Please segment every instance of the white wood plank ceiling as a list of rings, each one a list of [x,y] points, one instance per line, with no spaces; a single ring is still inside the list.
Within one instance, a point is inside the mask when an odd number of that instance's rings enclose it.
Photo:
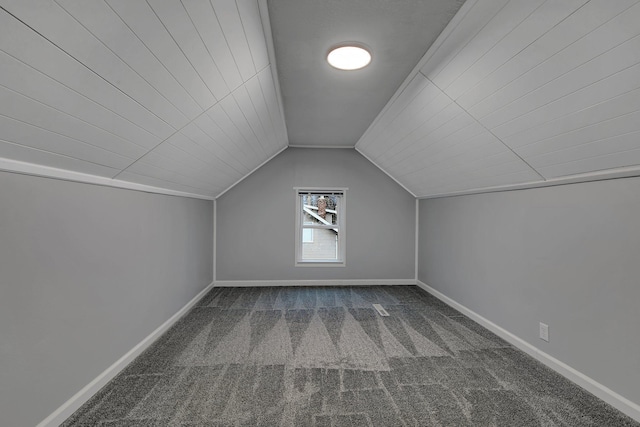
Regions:
[[[266,0],[243,0],[0,0],[0,170],[9,162],[52,168],[110,182],[129,182],[212,199],[287,146],[288,142],[273,52],[269,50],[271,35],[265,14]],[[357,143],[355,148],[417,196],[427,197],[525,185],[539,185],[578,176],[608,177],[617,172],[640,175],[640,0],[467,0]]]
[[[0,16],[0,158],[35,164],[213,198],[287,146],[286,128],[267,48],[258,3],[254,0],[148,0],[55,0],[1,0]]]
[[[593,174],[626,168],[638,175],[640,159],[640,2],[636,0],[477,0],[468,0],[394,97],[359,141],[355,147],[418,197],[425,197],[547,181],[580,174]]]

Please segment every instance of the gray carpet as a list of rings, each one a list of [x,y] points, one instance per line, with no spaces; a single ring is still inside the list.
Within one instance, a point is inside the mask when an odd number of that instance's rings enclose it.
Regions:
[[[640,425],[557,374],[435,298],[413,286],[386,286],[382,287],[298,288],[214,288],[196,307],[66,421],[63,426],[367,426],[636,426]],[[370,304],[381,303],[391,316],[382,318]]]

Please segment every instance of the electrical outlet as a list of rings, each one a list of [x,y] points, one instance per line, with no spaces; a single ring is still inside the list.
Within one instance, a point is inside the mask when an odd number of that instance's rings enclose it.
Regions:
[[[548,325],[541,322],[539,324],[539,333],[540,339],[545,340],[543,341],[549,342],[549,327]]]

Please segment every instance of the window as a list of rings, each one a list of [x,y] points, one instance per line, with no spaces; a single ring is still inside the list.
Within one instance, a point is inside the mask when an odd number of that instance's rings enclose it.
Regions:
[[[345,189],[296,189],[296,266],[345,266],[344,250],[345,246],[345,229],[344,225],[345,209]]]

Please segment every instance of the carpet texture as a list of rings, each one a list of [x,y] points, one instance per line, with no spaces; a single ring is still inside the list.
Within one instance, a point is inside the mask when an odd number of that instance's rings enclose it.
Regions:
[[[301,426],[305,427],[414,426],[640,426],[634,421],[557,374],[455,310],[415,286],[378,286],[374,287],[214,288],[181,320],[66,421],[62,426]],[[382,318],[372,307],[373,302],[381,304],[390,314]]]

